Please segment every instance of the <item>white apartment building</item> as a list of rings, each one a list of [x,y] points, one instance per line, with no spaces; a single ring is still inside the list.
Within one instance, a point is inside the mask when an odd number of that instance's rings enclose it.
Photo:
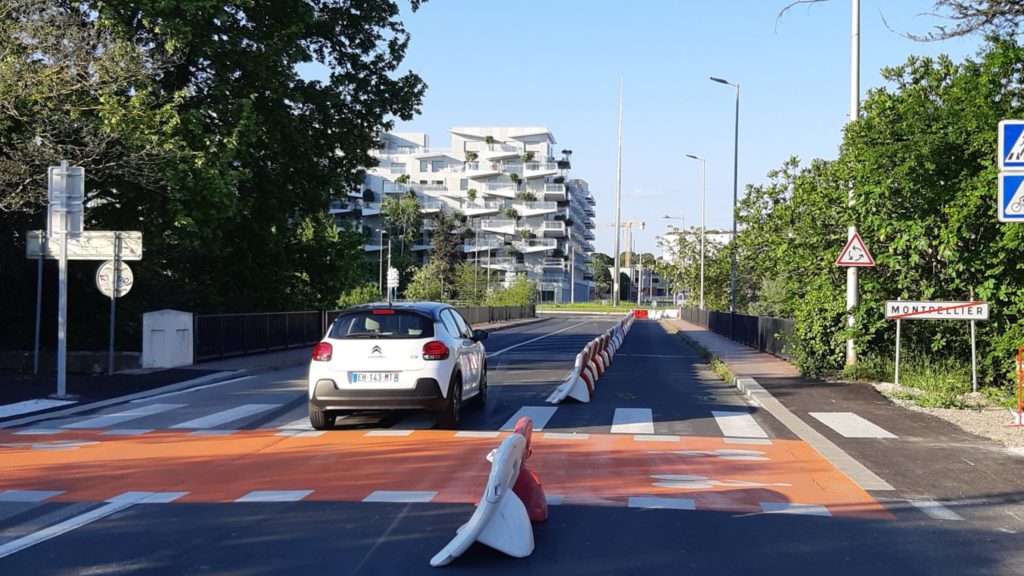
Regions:
[[[432,148],[425,133],[385,133],[380,136],[380,148],[372,153],[379,159],[379,165],[368,170],[362,189],[330,207],[339,222],[355,220],[368,236],[364,249],[376,261],[386,247],[380,213],[382,201],[389,196],[415,193],[425,217],[440,210],[467,215],[462,249],[464,257],[497,275],[500,280],[510,281],[516,273],[525,273],[538,284],[540,301],[561,303],[594,299],[594,281],[588,266],[593,251],[595,204],[585,181],[569,178],[571,150],[556,151],[556,141],[549,129],[538,127],[458,127],[450,129],[451,146],[443,149]],[[427,218],[421,236],[412,247],[422,265],[430,259],[432,224]]]

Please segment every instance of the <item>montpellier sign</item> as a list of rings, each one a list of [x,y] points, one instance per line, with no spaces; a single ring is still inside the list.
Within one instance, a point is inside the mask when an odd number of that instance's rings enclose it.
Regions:
[[[977,388],[976,321],[989,319],[989,306],[987,302],[979,301],[899,301],[886,301],[885,308],[886,318],[896,320],[895,384],[899,385],[900,352],[901,344],[901,320],[951,320],[970,321],[971,335],[972,375],[972,389],[976,394]]]

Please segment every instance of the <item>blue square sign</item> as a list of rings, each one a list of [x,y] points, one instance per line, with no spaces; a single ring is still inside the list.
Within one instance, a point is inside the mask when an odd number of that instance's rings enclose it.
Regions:
[[[998,144],[999,158],[998,165],[1000,170],[1024,170],[1024,120],[1004,120],[999,122],[998,133]]]
[[[998,189],[998,204],[999,208],[998,219],[1002,222],[1024,222],[1024,173],[1000,173]]]

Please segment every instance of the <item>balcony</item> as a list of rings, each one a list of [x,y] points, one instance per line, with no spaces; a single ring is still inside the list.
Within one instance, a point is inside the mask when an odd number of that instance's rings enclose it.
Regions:
[[[551,176],[557,174],[558,170],[557,164],[553,162],[526,162],[523,166],[523,176],[526,178],[533,178]]]
[[[560,184],[546,183],[543,188],[544,200],[549,201],[558,202],[567,201],[567,196],[566,189],[564,184]]]
[[[562,258],[553,258],[547,257],[542,259],[541,264],[541,268],[556,269],[563,269],[565,262]]]
[[[350,213],[358,206],[353,202],[339,201],[335,201],[330,203],[329,214],[345,214]]]
[[[504,202],[500,201],[486,201],[482,202],[478,201],[476,202],[466,202],[462,204],[462,210],[467,216],[472,217],[492,214],[496,214],[504,209]]]
[[[591,220],[586,220],[584,223],[585,228],[589,230],[590,229],[594,229],[595,225],[593,221]]]
[[[475,238],[469,241],[468,241],[463,244],[463,251],[467,253],[485,251],[495,249],[500,249],[505,246],[505,242],[499,238],[494,238],[483,240]]]
[[[512,207],[518,212],[520,216],[526,217],[547,214],[552,214],[556,212],[558,208],[556,202],[541,202],[519,201],[512,203]]]
[[[595,240],[595,235],[591,230],[587,229],[588,230],[585,230],[583,234],[583,238],[590,241]]]
[[[476,161],[472,162],[466,162],[464,172],[468,178],[476,178],[496,176],[502,173],[502,166],[499,162],[481,161]]]
[[[491,182],[485,182],[482,186],[484,193],[492,196],[496,196],[513,199],[518,191],[517,185],[511,183]]]
[[[420,213],[425,214],[437,213],[442,209],[445,203],[438,200],[428,199],[419,199],[420,207]]]
[[[592,219],[595,215],[595,211],[594,208],[588,205],[584,207],[583,211],[585,215],[591,217]]]
[[[478,264],[483,267],[495,270],[507,271],[513,269],[516,263],[516,259],[514,257],[502,256],[500,257],[494,257],[479,259]]]
[[[487,232],[502,234],[506,234],[506,235],[515,233],[516,224],[516,220],[495,220],[490,219],[481,221],[481,229]]]
[[[588,194],[586,197],[586,202],[591,206],[595,206],[596,202],[593,196]]]
[[[369,216],[375,216],[380,214],[381,207],[381,203],[377,202],[362,202],[362,214],[364,217]]]
[[[385,247],[381,244],[376,242],[374,242],[364,244],[363,248],[365,252],[369,252],[380,251]]]
[[[540,228],[541,235],[546,238],[560,238],[566,236],[566,226],[564,221],[545,221]]]
[[[415,252],[420,251],[430,250],[434,248],[434,245],[428,241],[424,241],[420,240],[413,244],[411,250]]]
[[[557,248],[558,244],[557,240],[553,239],[528,239],[513,242],[512,245],[517,250],[522,253],[534,253]]]

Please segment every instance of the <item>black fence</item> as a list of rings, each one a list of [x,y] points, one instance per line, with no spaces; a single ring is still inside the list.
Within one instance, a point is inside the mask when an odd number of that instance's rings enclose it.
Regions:
[[[689,308],[681,308],[681,318],[689,322],[706,328],[716,333],[786,360],[791,360],[788,350],[789,343],[793,342],[794,320],[774,317],[744,315],[726,312],[702,310]]]
[[[322,339],[328,328],[342,311],[338,310],[315,310],[314,311],[210,315],[196,315],[193,319],[193,354],[195,363],[217,359],[266,353],[310,346]],[[536,317],[534,305],[524,306],[490,307],[461,307],[457,309],[472,325]]]

